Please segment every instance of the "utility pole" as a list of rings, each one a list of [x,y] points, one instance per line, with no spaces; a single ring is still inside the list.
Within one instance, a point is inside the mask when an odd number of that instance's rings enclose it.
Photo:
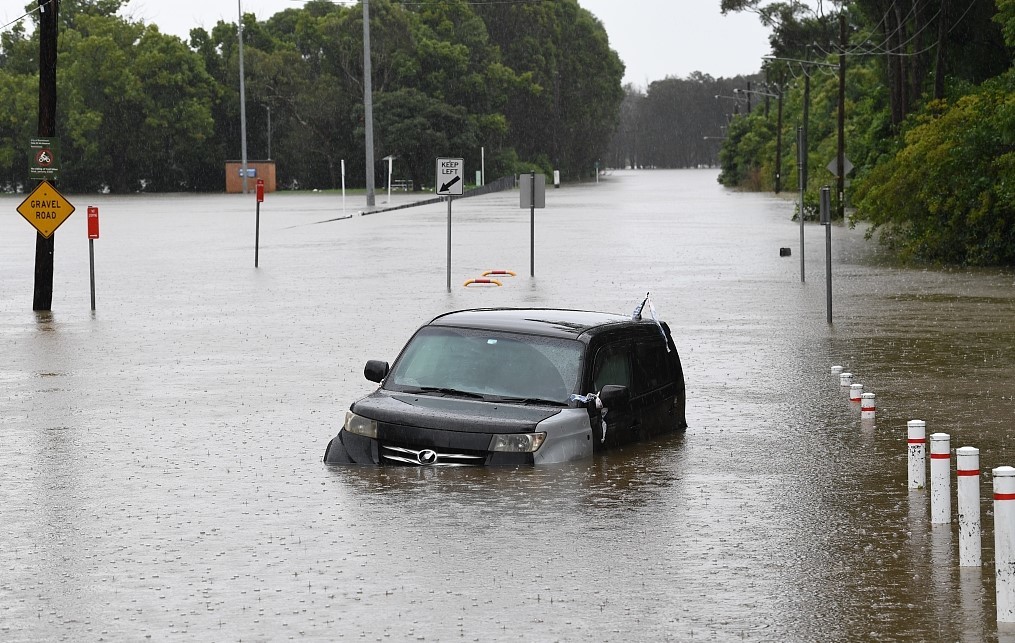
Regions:
[[[366,206],[372,208],[375,204],[374,151],[373,136],[372,99],[372,80],[370,36],[369,0],[363,0],[363,36],[364,102],[364,108],[366,183]]]
[[[58,24],[59,0],[37,0],[40,8],[39,33],[40,37],[39,80],[38,134],[41,139],[55,137],[56,121],[56,101],[57,97],[56,84]],[[36,241],[35,274],[33,311],[50,311],[52,306],[54,266],[55,232],[47,238],[38,231]]]
[[[802,69],[804,76],[804,94],[803,115],[802,119],[803,123],[803,137],[804,141],[803,154],[802,180],[805,191],[808,183],[808,149],[807,145],[809,121],[810,85],[810,69],[805,66]]]
[[[847,42],[846,17],[844,13],[840,11],[839,20],[840,41],[839,46],[839,76],[838,99],[837,130],[838,139],[837,146],[837,190],[838,196],[837,215],[840,220],[844,220],[845,157],[844,140],[845,100],[846,68],[846,50]]]
[[[238,9],[239,19],[238,23],[239,61],[239,80],[240,102],[241,132],[241,166],[243,193],[248,194],[248,173],[246,123],[245,96],[244,62],[243,47],[243,18],[242,13],[241,0],[238,0]]]
[[[776,164],[775,173],[775,194],[781,193],[781,173],[782,151],[783,108],[783,98],[785,83],[785,74],[783,73],[781,77],[778,91],[777,134]]]

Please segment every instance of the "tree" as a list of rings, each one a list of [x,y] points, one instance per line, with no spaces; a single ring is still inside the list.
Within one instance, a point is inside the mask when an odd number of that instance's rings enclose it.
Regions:
[[[977,91],[961,98],[951,105],[943,101],[934,103],[905,134],[905,145],[897,155],[877,166],[858,186],[856,219],[871,222],[868,237],[880,230],[884,242],[906,259],[973,265],[1015,265],[1015,84],[1015,71],[987,82]]]
[[[595,165],[606,151],[617,124],[624,91],[621,85],[624,66],[610,46],[602,24],[574,0],[562,0],[553,3],[484,3],[474,7],[487,25],[492,41],[498,45],[507,64],[522,76],[529,74],[534,83],[518,86],[510,96],[504,113],[510,125],[509,135],[522,157],[540,161],[546,170],[558,167],[565,178],[574,179],[591,174]]]

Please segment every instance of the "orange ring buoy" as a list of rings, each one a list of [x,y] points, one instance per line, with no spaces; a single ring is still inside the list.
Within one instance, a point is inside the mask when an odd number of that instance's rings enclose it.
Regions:
[[[492,275],[505,276],[509,276],[513,277],[516,276],[516,272],[509,270],[488,270],[482,273],[482,277],[487,277]]]
[[[480,279],[470,279],[464,282],[463,286],[467,287],[472,284],[490,284],[498,286],[502,286],[501,282],[495,279],[478,278]]]

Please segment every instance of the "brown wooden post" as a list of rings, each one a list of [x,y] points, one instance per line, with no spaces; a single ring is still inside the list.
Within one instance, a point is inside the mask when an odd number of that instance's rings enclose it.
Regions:
[[[58,18],[59,0],[38,0],[40,11],[39,23],[40,45],[39,99],[38,116],[38,135],[43,138],[51,138],[55,136],[56,124],[56,81]],[[33,311],[50,311],[52,305],[54,262],[55,232],[47,238],[37,232],[35,266],[35,277]]]

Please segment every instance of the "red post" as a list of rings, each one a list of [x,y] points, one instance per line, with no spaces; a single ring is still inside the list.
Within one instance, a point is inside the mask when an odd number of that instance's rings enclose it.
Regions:
[[[89,239],[99,239],[99,211],[97,206],[88,206],[87,211],[87,230]]]
[[[256,180],[256,199],[258,203],[264,202],[264,180],[260,178]]]
[[[94,240],[99,238],[99,212],[97,206],[87,206],[87,230],[89,242],[90,288],[91,286],[91,310],[95,311],[96,307],[95,300],[95,282],[94,259]]]

